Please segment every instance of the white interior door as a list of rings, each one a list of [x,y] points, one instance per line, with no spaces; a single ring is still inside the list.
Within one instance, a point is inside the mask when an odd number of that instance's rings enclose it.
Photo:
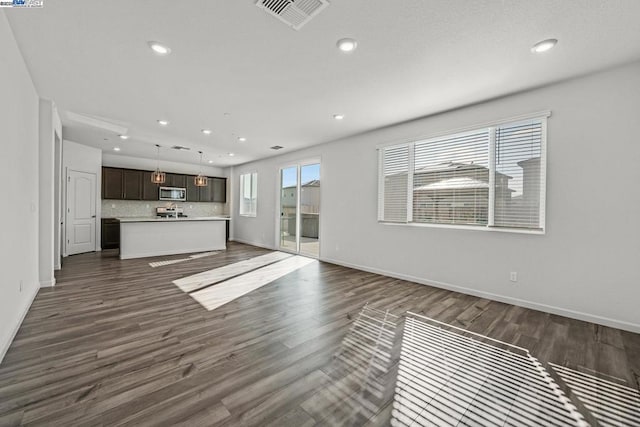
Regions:
[[[70,255],[87,252],[96,251],[96,174],[69,170],[67,178],[67,203],[66,222],[67,254]]]

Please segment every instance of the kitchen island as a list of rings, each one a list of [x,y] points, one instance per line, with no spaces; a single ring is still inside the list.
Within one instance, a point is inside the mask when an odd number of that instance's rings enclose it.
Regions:
[[[120,222],[120,259],[126,259],[189,253],[226,249],[226,222],[230,219],[226,217],[217,216],[213,217],[195,217],[161,218],[150,217],[136,218],[117,218]]]

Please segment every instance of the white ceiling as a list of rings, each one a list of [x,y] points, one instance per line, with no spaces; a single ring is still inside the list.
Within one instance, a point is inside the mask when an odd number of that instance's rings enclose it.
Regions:
[[[65,138],[111,151],[118,144],[121,155],[155,158],[155,144],[189,146],[192,152],[163,151],[162,159],[198,163],[197,149],[218,166],[228,166],[340,138],[640,59],[640,0],[337,0],[297,32],[255,6],[255,0],[134,0],[45,0],[43,9],[4,9],[41,97],[55,100],[63,119]],[[84,125],[70,119],[66,112],[95,117],[124,129],[132,136],[127,142],[117,139],[117,131]],[[548,38],[558,38],[558,46],[545,54],[534,54],[529,50],[535,42]],[[349,55],[335,49],[336,40],[348,36],[358,40],[358,49]],[[168,57],[157,57],[146,45],[151,40],[163,42],[173,50]],[[171,125],[162,129],[155,120],[168,119]],[[347,116],[341,122],[331,118],[336,112]],[[274,144],[286,147],[278,153],[268,148]],[[203,136],[201,128],[213,129],[213,135]],[[249,141],[238,144],[236,136],[245,136]]]

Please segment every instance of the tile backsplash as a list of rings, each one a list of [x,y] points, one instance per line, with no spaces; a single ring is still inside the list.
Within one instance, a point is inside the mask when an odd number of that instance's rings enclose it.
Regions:
[[[102,218],[135,217],[152,217],[156,215],[156,207],[168,207],[173,202],[159,201],[142,201],[120,200],[102,200]],[[229,214],[225,210],[227,204],[218,203],[180,202],[177,202],[177,207],[184,209],[184,214],[190,217],[202,217]]]

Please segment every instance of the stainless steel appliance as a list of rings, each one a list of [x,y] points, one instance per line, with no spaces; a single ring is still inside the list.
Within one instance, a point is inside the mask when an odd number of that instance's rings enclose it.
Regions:
[[[156,207],[156,216],[165,218],[172,217],[179,218],[188,216],[183,213],[183,208],[176,207],[173,202],[170,207]]]
[[[168,187],[159,187],[159,200],[174,201],[186,201],[186,188]]]

